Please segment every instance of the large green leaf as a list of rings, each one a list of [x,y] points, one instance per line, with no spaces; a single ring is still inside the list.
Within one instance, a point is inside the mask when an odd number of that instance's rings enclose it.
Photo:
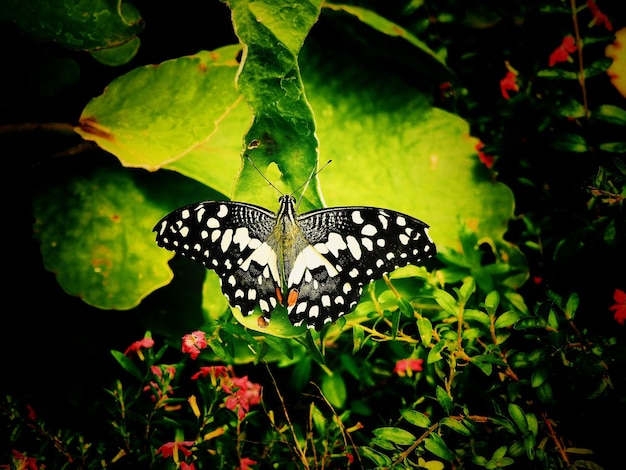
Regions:
[[[86,51],[94,51],[123,45],[137,36],[143,29],[143,21],[133,5],[121,0],[80,0],[76,1],[54,0],[3,0],[3,4],[0,8],[0,21],[14,21],[18,27],[37,40],[44,42],[53,42],[71,49]]]
[[[85,172],[59,184],[54,183],[46,190],[40,191],[34,198],[34,232],[41,242],[41,250],[45,267],[56,274],[59,283],[67,293],[79,297],[87,303],[105,309],[126,309],[134,307],[147,295],[172,281],[172,273],[162,268],[172,257],[172,253],[156,247],[151,231],[155,221],[163,215],[163,209],[157,206],[152,198],[148,197],[128,171],[103,167],[97,171]]]
[[[475,151],[477,140],[470,136],[468,123],[459,117],[432,106],[424,95],[392,74],[366,68],[348,56],[321,51],[311,47],[302,58],[304,80],[307,88],[307,95],[316,114],[321,160],[332,159],[333,163],[319,175],[327,205],[373,205],[398,210],[419,218],[431,225],[430,233],[437,244],[452,247],[458,246],[458,233],[461,225],[468,224],[482,235],[501,241],[508,220],[513,215],[514,201],[510,188],[494,181],[491,174],[480,164]]]
[[[252,109],[253,121],[244,139],[247,154],[263,172],[271,163],[278,172],[271,177],[282,192],[289,193],[301,186],[307,179],[312,170],[317,168],[318,146],[313,115],[305,96],[298,61],[298,55],[306,37],[319,16],[322,1],[294,2],[290,0],[234,0],[229,2],[236,33],[244,47],[244,60],[237,81],[238,88]],[[255,168],[244,160],[244,167],[235,187],[234,198],[248,200],[253,196],[258,204],[268,205],[274,202],[277,195],[261,190],[268,185],[258,174]],[[305,196],[303,208],[311,209],[322,205],[318,186],[313,183]]]
[[[240,46],[229,46],[213,51],[204,51],[194,55],[168,61],[155,66],[140,67],[111,82],[102,95],[90,101],[83,111],[76,130],[83,138],[94,141],[101,147],[117,156],[123,165],[154,170],[163,167],[175,169],[206,183],[224,194],[229,193],[233,175],[239,167],[236,157],[240,148],[240,136],[244,132],[249,113],[234,86],[238,66],[237,57],[241,50]],[[188,160],[181,164],[177,160],[186,155]],[[193,162],[201,163],[200,171],[194,167]],[[220,137],[225,133],[228,139]]]

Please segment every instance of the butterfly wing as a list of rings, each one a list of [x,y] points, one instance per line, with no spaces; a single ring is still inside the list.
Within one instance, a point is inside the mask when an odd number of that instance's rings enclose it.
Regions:
[[[294,325],[305,323],[319,331],[325,323],[331,322],[352,310],[358,302],[364,286],[397,268],[410,264],[418,265],[436,254],[436,247],[427,233],[428,225],[419,220],[399,212],[371,207],[337,207],[308,212],[298,217],[299,225],[308,244],[309,258],[321,256],[325,261],[308,262],[308,267],[295,265],[293,271],[303,274],[296,276],[290,276],[287,288],[298,290],[298,302],[289,309],[289,318]]]
[[[182,207],[165,216],[153,229],[157,233],[156,240],[158,245],[201,263],[208,269],[212,269],[219,275],[222,291],[232,306],[240,309],[243,315],[250,315],[258,304],[265,315],[277,305],[276,287],[280,285],[277,255],[274,249],[266,243],[276,224],[275,214],[261,207],[243,203],[228,201],[208,201]]]

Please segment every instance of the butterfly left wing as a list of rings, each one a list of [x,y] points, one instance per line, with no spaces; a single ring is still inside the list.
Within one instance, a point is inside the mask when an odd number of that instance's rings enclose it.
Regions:
[[[250,315],[258,304],[265,315],[271,312],[277,304],[276,289],[280,284],[276,252],[266,241],[277,223],[275,214],[259,206],[231,201],[206,201],[179,208],[166,216],[158,222],[153,230],[157,233],[156,240],[158,245],[201,263],[207,268],[213,270],[219,275],[222,291],[231,305],[241,310],[243,315]]]
[[[418,265],[436,254],[436,247],[427,233],[428,225],[417,219],[401,213],[385,209],[355,206],[323,209],[301,214],[298,218],[299,225],[309,245],[292,271],[299,275],[289,277],[287,289],[298,291],[298,300],[289,310],[289,318],[294,325],[305,323],[319,331],[324,325],[351,311],[358,302],[364,286],[397,268],[410,264]]]

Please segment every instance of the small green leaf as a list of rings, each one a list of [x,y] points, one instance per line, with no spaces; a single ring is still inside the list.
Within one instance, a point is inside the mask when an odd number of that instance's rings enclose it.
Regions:
[[[479,310],[470,309],[466,309],[463,313],[463,321],[474,321],[479,323],[485,326],[489,327],[491,323],[489,316],[485,313]]]
[[[470,436],[471,432],[462,423],[457,420],[453,419],[449,417],[444,417],[440,422],[440,424],[450,428],[456,432],[465,436]]]
[[[521,315],[517,312],[511,311],[508,311],[499,316],[498,316],[494,324],[496,329],[502,328],[506,328],[514,325],[520,319]]]
[[[433,292],[433,295],[437,303],[447,312],[456,317],[458,313],[460,307],[458,302],[448,292],[438,289]]]
[[[606,152],[622,154],[626,153],[626,142],[608,142],[604,143],[600,143],[598,147],[602,150]]]
[[[431,338],[432,338],[433,330],[431,321],[427,318],[422,316],[417,319],[418,331],[423,345],[427,348],[430,344]]]
[[[111,350],[110,352],[123,369],[125,370],[138,380],[143,382],[144,376],[140,370],[131,359],[122,353],[115,350]]]
[[[596,110],[592,112],[592,116],[599,120],[609,123],[617,125],[626,126],[626,110],[622,108],[612,105],[600,105]]]
[[[522,435],[526,435],[528,431],[528,426],[526,417],[524,412],[522,408],[518,405],[514,403],[510,403],[508,406],[508,410],[511,417]]]
[[[367,446],[360,446],[359,449],[360,455],[370,460],[376,464],[376,468],[385,468],[390,467],[392,463],[391,459],[387,456]]]
[[[496,312],[499,304],[500,298],[498,291],[492,291],[487,294],[485,301],[485,307],[489,315],[494,315]]]
[[[437,434],[431,434],[425,439],[424,443],[425,449],[437,456],[445,460],[450,461],[454,460],[455,456],[453,452],[449,449],[441,437]]]
[[[403,429],[395,427],[382,427],[373,430],[374,435],[379,438],[387,440],[393,442],[398,445],[410,445],[415,442],[416,438],[412,433]]]
[[[436,394],[437,400],[442,407],[445,413],[448,415],[451,413],[453,403],[452,399],[448,394],[439,384],[436,388]]]
[[[347,397],[347,392],[344,380],[339,372],[332,375],[325,375],[322,379],[321,384],[321,388],[324,395],[335,408],[343,408]]]
[[[567,133],[562,133],[555,137],[550,143],[551,147],[557,150],[566,151],[576,153],[583,153],[588,151],[588,147],[586,142],[584,138],[579,134]]]
[[[405,419],[411,424],[421,428],[428,428],[431,424],[430,418],[426,415],[418,411],[409,409],[401,409],[400,412],[401,416]]]

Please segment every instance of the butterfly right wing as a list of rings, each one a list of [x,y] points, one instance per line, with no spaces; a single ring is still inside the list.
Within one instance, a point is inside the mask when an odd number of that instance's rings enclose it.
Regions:
[[[281,285],[276,251],[266,242],[276,224],[275,214],[259,206],[231,201],[207,201],[186,206],[173,211],[158,222],[152,231],[157,232],[156,241],[159,246],[201,263],[207,268],[215,271],[219,277],[222,291],[232,307],[239,308],[244,316],[250,315],[258,304],[265,315],[269,314],[278,303],[276,288]]]

